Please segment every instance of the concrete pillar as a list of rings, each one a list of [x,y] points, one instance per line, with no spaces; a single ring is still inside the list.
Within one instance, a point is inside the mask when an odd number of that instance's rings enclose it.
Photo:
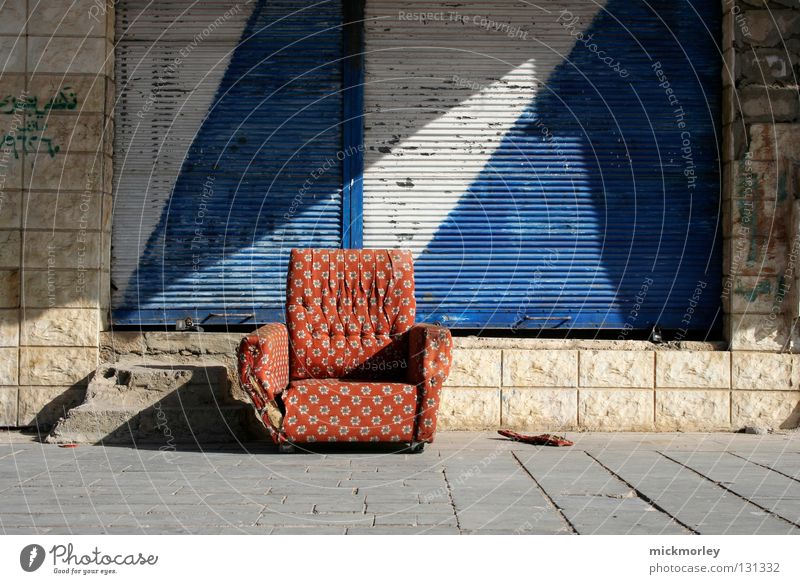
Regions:
[[[800,158],[800,97],[797,84],[797,65],[800,52],[800,12],[796,2],[723,0],[723,50],[725,69],[723,76],[723,164],[724,278],[723,297],[726,320],[726,335],[732,350],[780,351],[795,350],[798,346],[791,333],[798,314],[795,253],[798,243],[795,213],[796,201],[800,194],[797,181]]]
[[[114,13],[112,0],[77,0],[73,2],[33,2],[22,0],[7,0],[0,9],[0,133],[4,138],[0,155],[0,425],[27,425],[52,422],[67,407],[80,402],[88,374],[96,368],[100,329],[105,326],[108,306],[111,196],[111,149],[114,63],[113,52]]]

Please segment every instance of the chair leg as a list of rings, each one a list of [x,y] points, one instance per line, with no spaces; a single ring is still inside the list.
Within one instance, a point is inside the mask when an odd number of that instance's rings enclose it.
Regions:
[[[281,454],[292,454],[296,452],[296,448],[294,444],[285,442],[279,444],[278,449]]]
[[[426,443],[427,442],[418,442],[412,441],[409,448],[410,452],[414,454],[422,453],[424,450]]]

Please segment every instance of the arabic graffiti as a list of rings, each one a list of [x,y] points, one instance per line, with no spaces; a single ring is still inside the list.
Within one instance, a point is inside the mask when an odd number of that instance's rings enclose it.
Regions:
[[[38,102],[38,97],[34,96],[19,97],[9,95],[0,101],[0,113],[7,114],[11,114],[22,111],[34,114],[41,117],[52,111],[61,110],[72,110],[76,108],[78,103],[76,93],[72,92],[70,87],[64,87],[59,92],[40,108]]]
[[[77,97],[70,87],[63,87],[58,93],[40,107],[38,96],[23,96],[19,97],[8,95],[0,100],[0,114],[11,115],[25,113],[34,117],[23,126],[5,134],[0,142],[0,147],[8,148],[18,160],[20,152],[31,153],[37,152],[41,145],[45,145],[47,153],[52,157],[59,152],[60,147],[53,143],[53,138],[43,136],[47,128],[43,118],[54,111],[63,111],[74,110],[78,103]]]
[[[13,153],[15,159],[19,159],[20,150],[27,153],[36,153],[39,147],[38,144],[46,144],[47,152],[52,158],[60,150],[60,146],[52,144],[52,138],[44,137],[43,132],[47,129],[43,123],[40,127],[39,119],[34,119],[13,133],[9,133],[4,136],[1,146],[8,146]]]

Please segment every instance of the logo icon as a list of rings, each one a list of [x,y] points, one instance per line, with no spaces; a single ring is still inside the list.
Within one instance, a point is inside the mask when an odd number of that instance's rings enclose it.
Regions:
[[[45,559],[45,551],[43,547],[37,544],[30,544],[23,548],[20,554],[20,564],[23,570],[27,572],[33,572],[40,568]]]

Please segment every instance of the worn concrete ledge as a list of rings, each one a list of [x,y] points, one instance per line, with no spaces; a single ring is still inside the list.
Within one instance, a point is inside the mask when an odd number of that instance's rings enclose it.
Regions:
[[[188,354],[219,354],[234,350],[245,333],[171,332],[106,331],[100,333],[100,345],[103,356],[113,354],[179,353]],[[712,342],[686,341],[655,344],[648,341],[576,339],[547,339],[504,337],[455,336],[453,340],[455,348],[470,349],[515,349],[538,350],[578,350],[661,351],[724,351],[728,347],[726,342]]]
[[[702,351],[718,351],[727,349],[727,342],[711,342],[685,341],[657,344],[647,341],[619,340],[584,339],[554,339],[516,338],[512,336],[502,338],[469,336],[454,337],[454,347],[459,348],[470,349],[474,348],[493,349],[555,350],[608,350],[631,351],[683,351],[687,350]]]
[[[68,442],[85,443],[121,444],[154,443],[170,449],[175,444],[205,444],[245,440],[264,435],[250,405],[238,400],[231,390],[226,366],[210,359],[188,364],[129,357],[99,367],[87,386],[84,401],[58,420],[46,441],[60,443]]]

